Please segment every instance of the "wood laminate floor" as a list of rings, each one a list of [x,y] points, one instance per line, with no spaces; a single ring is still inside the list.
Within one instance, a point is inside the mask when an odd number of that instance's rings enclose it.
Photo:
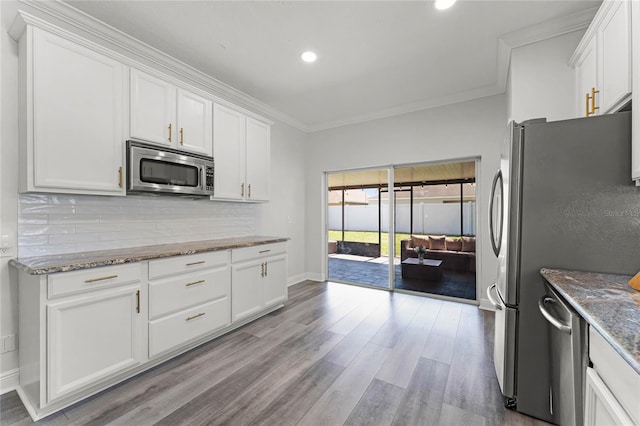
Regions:
[[[504,408],[492,363],[493,314],[468,305],[341,284],[307,282],[290,287],[287,306],[273,313],[39,422],[54,425],[78,424],[107,425],[190,425],[213,424],[238,425],[503,425],[531,425],[544,423]],[[0,419],[3,426],[33,424],[14,391],[1,396]]]

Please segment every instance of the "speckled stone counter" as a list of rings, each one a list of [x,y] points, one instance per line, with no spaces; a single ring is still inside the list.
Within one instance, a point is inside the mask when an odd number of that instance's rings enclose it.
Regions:
[[[253,236],[247,237],[220,239],[127,248],[45,256],[28,257],[9,260],[9,264],[32,275],[39,275],[113,265],[129,263],[181,255],[186,255],[204,252],[223,250],[287,241],[289,238],[275,237]]]
[[[640,291],[633,290],[627,283],[631,277],[625,275],[603,274],[542,268],[541,274],[574,308],[590,325],[596,329],[611,346],[640,374]]]

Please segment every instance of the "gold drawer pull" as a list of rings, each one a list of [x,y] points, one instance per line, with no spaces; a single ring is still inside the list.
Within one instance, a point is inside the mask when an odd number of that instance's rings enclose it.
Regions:
[[[270,249],[266,249],[268,250],[263,250],[259,251],[260,255],[262,253],[267,253],[271,251]]]
[[[119,167],[118,171],[119,177],[119,182],[118,184],[120,188],[122,188],[123,178],[123,176],[122,171],[123,173],[122,167]]]
[[[117,275],[110,275],[112,276],[107,276],[93,279],[85,280],[85,283],[90,283],[107,280],[111,279],[116,278],[119,276]]]
[[[180,145],[184,145],[184,129],[182,128],[180,128]]]
[[[197,285],[195,284],[200,284],[205,282],[205,280],[197,280],[199,281],[191,282],[184,285],[188,287],[190,286]]]
[[[197,262],[187,263],[186,266],[192,266],[196,265],[203,264],[206,262],[204,261],[199,261]]]
[[[251,184],[248,184],[248,198],[251,198]]]
[[[171,122],[168,126],[169,135],[168,140],[170,142],[172,142],[172,124]]]
[[[200,313],[198,314],[187,318],[186,321],[190,321],[197,318],[201,317],[205,315],[205,313]]]

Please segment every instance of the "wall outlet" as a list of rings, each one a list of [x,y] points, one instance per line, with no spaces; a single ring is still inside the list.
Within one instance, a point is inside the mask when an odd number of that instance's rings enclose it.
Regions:
[[[1,353],[5,353],[13,351],[17,350],[16,349],[16,338],[15,334],[11,334],[13,335],[2,336],[1,341]]]

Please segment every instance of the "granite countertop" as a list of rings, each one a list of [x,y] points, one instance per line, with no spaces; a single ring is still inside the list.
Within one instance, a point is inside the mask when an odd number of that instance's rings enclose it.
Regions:
[[[9,264],[32,275],[38,275],[122,264],[175,256],[247,247],[259,245],[286,241],[290,238],[277,237],[252,236],[246,237],[220,239],[146,246],[108,250],[20,258],[10,260]]]
[[[622,275],[593,273],[574,271],[549,269],[543,268],[540,272],[545,279],[558,291],[591,326],[595,328],[614,349],[619,354],[640,374],[640,292],[631,288],[627,283],[632,276]]]

